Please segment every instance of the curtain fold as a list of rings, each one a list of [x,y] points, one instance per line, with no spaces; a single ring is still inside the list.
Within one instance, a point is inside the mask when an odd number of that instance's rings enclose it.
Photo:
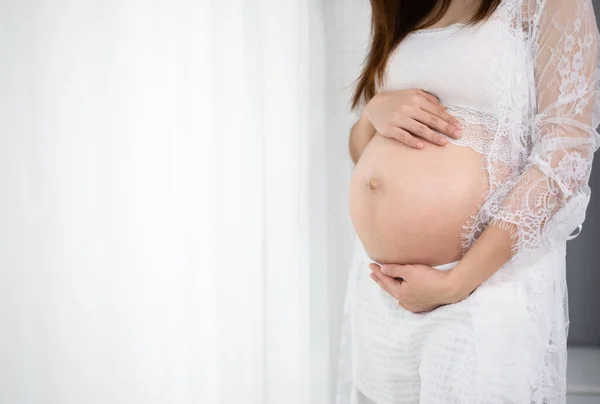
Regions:
[[[180,403],[259,404],[329,403],[331,395],[328,265],[326,119],[325,4],[319,0],[143,1],[128,0],[99,2],[29,0],[3,3],[0,10],[0,47],[5,61],[0,66],[0,175],[2,195],[0,221],[0,403]]]

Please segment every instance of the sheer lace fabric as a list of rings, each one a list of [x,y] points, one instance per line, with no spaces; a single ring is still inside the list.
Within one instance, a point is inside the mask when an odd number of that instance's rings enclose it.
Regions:
[[[439,308],[425,315],[411,315],[369,281],[362,247],[357,238],[348,287],[337,403],[360,403],[565,403],[566,383],[566,341],[568,330],[568,308],[564,256],[568,236],[584,221],[591,191],[588,185],[594,152],[600,147],[600,136],[595,129],[600,125],[599,36],[591,0],[505,0],[488,20],[474,26],[456,24],[446,29],[417,31],[408,36],[395,50],[386,69],[383,91],[417,87],[434,93],[463,124],[463,136],[451,143],[471,148],[482,155],[482,177],[487,186],[478,208],[462,229],[463,254],[474,244],[484,228],[493,224],[507,230],[512,238],[512,259],[461,303]]]
[[[492,193],[481,210],[476,223],[482,225],[489,222],[500,225],[510,230],[513,237],[513,256],[522,253],[536,253],[552,247],[553,242],[563,242],[576,227],[583,222],[590,194],[588,183],[593,155],[600,143],[596,129],[598,125],[598,30],[590,0],[568,1],[549,0],[545,2],[528,1],[521,7],[523,14],[515,12],[515,16],[524,16],[524,23],[516,24],[527,29],[522,39],[531,42],[533,73],[530,88],[532,107],[522,111],[514,111],[515,117],[502,113],[510,108],[502,106],[499,117],[509,124],[496,134],[494,151],[510,146],[511,156],[508,167],[495,163],[496,152],[488,155],[488,168]]]

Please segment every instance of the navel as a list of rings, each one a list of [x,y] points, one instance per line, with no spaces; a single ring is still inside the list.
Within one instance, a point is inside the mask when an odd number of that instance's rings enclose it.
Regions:
[[[370,178],[367,183],[369,189],[374,190],[378,188],[379,187],[378,180],[377,182],[374,178]]]

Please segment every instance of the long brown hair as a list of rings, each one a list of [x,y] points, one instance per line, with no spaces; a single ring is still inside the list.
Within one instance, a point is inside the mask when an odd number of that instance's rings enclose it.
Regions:
[[[376,94],[376,83],[381,85],[386,64],[391,52],[409,33],[417,29],[427,28],[439,21],[448,9],[452,0],[370,0],[372,10],[371,27],[371,46],[361,74],[354,82],[355,87],[352,104],[353,110],[364,96],[366,102]],[[476,13],[469,19],[468,24],[473,24],[485,19],[496,10],[501,0],[482,0]]]

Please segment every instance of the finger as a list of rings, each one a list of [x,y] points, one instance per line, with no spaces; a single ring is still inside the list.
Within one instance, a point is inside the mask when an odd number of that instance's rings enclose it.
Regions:
[[[371,279],[372,279],[383,289],[390,295],[394,298],[397,299],[394,295],[391,290],[388,289],[386,285],[384,285],[378,277],[373,273],[370,274]]]
[[[383,267],[393,266],[391,265],[393,264],[383,264],[377,265],[371,264],[370,267],[374,274],[380,278],[387,277],[391,278],[382,272]]]
[[[391,137],[410,147],[417,149],[420,149],[424,147],[423,142],[417,138],[407,131],[399,127],[394,126],[390,130],[390,137]]]
[[[439,107],[425,101],[421,106],[421,110],[414,113],[416,119],[429,127],[454,138],[459,138],[460,136],[461,126],[458,120]]]
[[[428,313],[437,309],[440,306],[433,305],[429,305],[431,306],[417,306],[413,307],[413,312],[416,313]]]
[[[433,144],[438,145],[443,145],[448,141],[445,137],[434,131],[425,124],[416,119],[412,118],[407,120],[404,126],[404,128],[410,132],[414,136],[416,136]],[[416,113],[414,116],[418,116],[420,114]]]
[[[448,140],[445,136],[437,132],[442,132],[436,128],[450,126],[446,123],[436,116],[422,110],[415,113],[415,121],[418,126],[413,126],[421,130],[419,136],[431,143],[442,146],[446,144]],[[425,126],[429,129],[427,131],[421,126]]]
[[[373,275],[375,275],[379,280],[382,276],[386,276],[381,272],[381,265],[377,265],[371,264],[370,267],[372,271]]]
[[[382,273],[380,269],[377,269],[372,272],[379,278],[379,279],[384,286],[395,293],[393,293],[394,296],[398,296],[398,293],[399,287],[402,281],[394,278],[383,273]]]
[[[408,275],[410,271],[410,265],[385,264],[381,267],[380,271],[381,271],[383,275],[394,278],[400,278],[405,279]]]
[[[440,104],[440,102],[439,98],[432,94],[423,90],[419,89],[418,88],[417,93],[429,101],[434,104]]]
[[[409,306],[405,305],[401,300],[397,300],[397,304],[403,308],[408,311],[412,311]]]
[[[370,273],[370,278],[374,281],[383,289],[389,294],[393,296],[392,292],[386,287],[374,273]]]

